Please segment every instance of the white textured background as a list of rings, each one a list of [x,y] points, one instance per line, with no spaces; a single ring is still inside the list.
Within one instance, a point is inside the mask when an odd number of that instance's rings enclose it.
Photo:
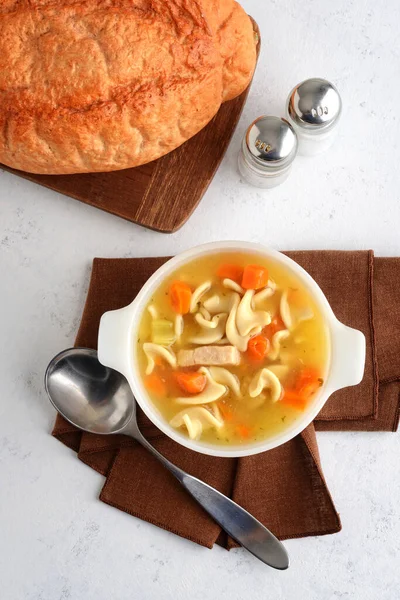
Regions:
[[[400,3],[396,0],[319,0],[242,0],[245,7],[260,25],[264,44],[253,87],[240,124],[218,174],[192,219],[172,237],[150,232],[0,171],[0,347],[0,600],[187,600],[219,599],[324,600],[349,599],[396,600],[400,598],[400,487],[399,434],[323,433],[318,435],[326,477],[343,522],[343,531],[337,535],[286,542],[293,562],[289,572],[275,573],[243,551],[206,550],[102,504],[96,499],[104,479],[77,460],[73,453],[49,436],[55,414],[43,393],[42,378],[46,363],[57,351],[72,344],[84,302],[92,258],[168,254],[205,241],[237,238],[259,241],[279,249],[328,248],[347,249],[374,248],[378,255],[399,255],[400,180],[399,145]],[[314,159],[298,159],[290,179],[274,191],[259,191],[242,184],[235,169],[238,145],[247,123],[263,113],[282,114],[286,95],[297,82],[311,76],[323,76],[336,83],[343,96],[344,108],[340,137],[330,153]]]

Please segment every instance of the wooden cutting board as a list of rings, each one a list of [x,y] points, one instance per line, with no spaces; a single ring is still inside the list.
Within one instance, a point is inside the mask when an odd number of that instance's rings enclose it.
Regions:
[[[249,92],[250,85],[240,96],[222,105],[219,111],[209,124],[197,134],[175,150],[153,162],[134,168],[106,173],[97,173],[66,175],[38,175],[16,170],[1,164],[2,169],[98,208],[148,228],[162,232],[171,233],[179,229],[188,219],[202,198],[222,160],[238,122]],[[260,50],[260,36],[258,27],[253,19],[253,27],[258,37],[257,58]]]

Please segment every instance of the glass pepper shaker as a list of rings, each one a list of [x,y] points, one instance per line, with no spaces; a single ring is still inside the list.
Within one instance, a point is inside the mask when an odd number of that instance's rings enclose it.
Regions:
[[[335,86],[327,80],[319,78],[312,78],[299,83],[290,93],[286,105],[286,114],[289,121],[297,133],[299,145],[298,151],[300,155],[312,156],[322,153],[332,145],[337,133],[337,127],[342,109],[342,103],[340,95]]]
[[[244,136],[238,159],[239,172],[246,181],[252,185],[262,188],[272,188],[280,184],[288,177],[292,163],[296,156],[298,143],[296,134],[293,128],[286,119],[274,116],[261,116],[250,125]]]

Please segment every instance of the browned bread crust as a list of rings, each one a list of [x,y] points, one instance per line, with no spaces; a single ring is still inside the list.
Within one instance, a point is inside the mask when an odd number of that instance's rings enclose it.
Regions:
[[[251,20],[235,0],[0,0],[0,162],[17,169],[38,173],[72,173],[117,170],[136,166],[153,160],[173,150],[204,127],[218,111],[221,103],[240,94],[250,82],[256,62],[256,43]]]

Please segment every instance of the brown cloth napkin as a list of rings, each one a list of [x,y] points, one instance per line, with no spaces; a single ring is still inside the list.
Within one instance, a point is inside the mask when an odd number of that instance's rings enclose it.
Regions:
[[[398,286],[400,271],[400,258],[374,258],[372,252],[303,251],[286,253],[310,273],[321,286],[338,318],[345,323],[364,332],[367,342],[366,370],[361,385],[342,390],[331,396],[315,422],[294,439],[276,449],[259,455],[237,459],[216,458],[198,454],[180,446],[165,436],[139,411],[139,422],[142,431],[161,453],[179,466],[230,496],[267,526],[281,539],[333,533],[341,529],[340,521],[325,481],[321,467],[316,440],[315,430],[396,431],[399,420],[400,396],[400,308]],[[228,540],[220,528],[179,485],[164,467],[134,441],[122,436],[103,437],[80,432],[58,415],[52,435],[77,452],[81,460],[105,476],[106,481],[100,496],[102,501],[207,547],[211,547],[216,542],[230,549],[236,543]],[[138,259],[95,259],[88,295],[76,342],[77,346],[96,348],[99,320],[104,312],[129,304],[150,275],[167,259],[163,258]]]

